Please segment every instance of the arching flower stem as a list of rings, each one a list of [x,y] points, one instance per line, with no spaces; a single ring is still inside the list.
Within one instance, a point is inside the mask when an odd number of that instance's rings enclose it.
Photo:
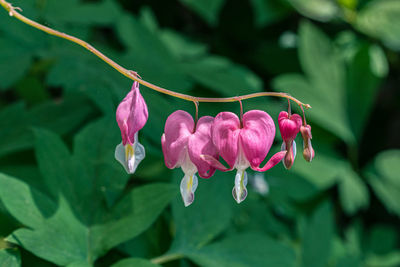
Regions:
[[[232,102],[265,96],[271,96],[285,98],[294,101],[299,105],[307,109],[312,107],[308,104],[306,104],[285,93],[275,92],[261,92],[239,96],[223,98],[216,98],[198,97],[180,93],[160,87],[144,80],[134,71],[126,69],[105,55],[88,43],[78,38],[56,30],[38,23],[22,15],[17,11],[22,9],[13,6],[8,2],[4,0],[0,0],[0,5],[5,9],[6,9],[10,16],[14,17],[24,23],[49,34],[75,43],[85,48],[105,62],[126,77],[139,83],[151,89],[159,92],[168,95],[185,100],[195,102]]]

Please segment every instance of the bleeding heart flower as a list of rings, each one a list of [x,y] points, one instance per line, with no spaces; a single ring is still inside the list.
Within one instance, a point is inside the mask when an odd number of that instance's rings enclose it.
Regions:
[[[286,111],[281,111],[278,118],[278,123],[281,134],[283,141],[281,149],[282,151],[287,150],[287,152],[283,160],[283,164],[286,169],[290,169],[293,165],[296,154],[296,144],[294,140],[300,130],[300,126],[302,125],[302,118],[297,114],[289,115]]]
[[[191,115],[185,111],[177,110],[168,117],[165,126],[164,133],[161,139],[165,163],[167,167],[171,169],[181,167],[185,175],[182,180],[180,186],[181,193],[185,206],[190,205],[194,200],[194,193],[198,184],[198,180],[195,174],[197,171],[202,178],[210,178],[214,173],[216,169],[211,166],[199,156],[205,154],[210,155],[211,158],[218,160],[218,153],[211,139],[211,127],[215,118],[208,116],[201,117],[198,121],[195,129],[195,124]]]
[[[273,120],[266,112],[258,110],[252,110],[243,115],[242,124],[234,113],[228,112],[222,112],[217,115],[212,126],[212,139],[221,156],[228,163],[229,169],[214,158],[207,155],[202,155],[202,158],[221,171],[228,171],[236,168],[237,172],[235,178],[235,185],[232,192],[235,199],[239,204],[246,198],[247,194],[246,183],[247,185],[247,174],[245,170],[249,167],[257,171],[265,171],[271,168],[281,161],[287,151],[282,151],[277,153],[271,157],[264,167],[258,167],[267,155],[272,145],[275,135],[275,126]]]
[[[313,159],[315,155],[315,153],[312,147],[311,141],[312,137],[311,132],[311,126],[307,124],[308,125],[303,126],[303,124],[300,128],[300,131],[302,135],[303,139],[303,156],[306,161],[311,162]]]
[[[127,172],[131,174],[134,173],[138,165],[145,158],[145,150],[138,140],[138,131],[143,128],[147,121],[148,117],[148,113],[147,106],[139,90],[139,82],[134,82],[131,90],[118,106],[116,113],[116,119],[121,132],[122,142],[115,148],[115,157],[124,167]]]

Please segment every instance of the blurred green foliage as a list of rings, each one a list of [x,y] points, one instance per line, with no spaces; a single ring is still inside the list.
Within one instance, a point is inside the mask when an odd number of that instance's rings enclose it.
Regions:
[[[237,206],[231,195],[234,174],[217,172],[210,180],[200,179],[194,204],[185,209],[177,191],[182,172],[164,167],[160,143],[166,117],[176,109],[183,109],[193,113],[193,104],[161,95],[142,87],[142,93],[149,107],[149,120],[139,134],[148,154],[133,177],[128,176],[114,158],[114,148],[120,141],[120,135],[114,116],[116,106],[129,90],[132,83],[81,47],[38,31],[12,18],[4,10],[0,12],[0,197],[0,266],[161,266],[214,266],[391,267],[400,266],[400,94],[398,88],[400,73],[400,2],[396,0],[261,0],[244,1],[222,0],[138,1],[118,0],[13,0],[13,5],[23,8],[23,14],[41,23],[86,40],[122,65],[139,73],[146,81],[181,92],[201,96],[232,96],[268,90],[287,92],[314,107],[305,114],[313,129],[313,145],[317,155],[311,164],[304,161],[299,153],[292,169],[288,172],[280,164],[263,175],[269,192],[261,194],[251,185],[246,201]],[[244,110],[263,109],[276,119],[280,110],[287,109],[285,100],[263,98],[244,101]],[[238,112],[238,104],[202,104],[199,115],[214,115],[223,110]],[[280,148],[279,130],[273,151]],[[251,172],[250,182],[256,179]]]

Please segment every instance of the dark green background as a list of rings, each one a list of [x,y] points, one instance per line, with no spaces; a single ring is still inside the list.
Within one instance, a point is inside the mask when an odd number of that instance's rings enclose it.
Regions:
[[[43,33],[14,19],[4,10],[0,10],[0,198],[0,266],[153,266],[151,259],[166,266],[222,266],[383,267],[400,266],[400,90],[400,0],[256,0],[246,1],[224,0],[137,1],[121,0],[85,1],[73,0],[14,0],[13,5],[22,8],[24,15],[46,25],[86,40],[126,68],[136,71],[147,81],[180,92],[199,96],[225,97],[264,91],[287,92],[313,108],[307,111],[307,121],[311,124],[316,157],[312,163],[305,162],[301,155],[302,139],[297,139],[298,155],[292,169],[288,171],[280,164],[262,175],[269,187],[268,195],[260,195],[250,183],[248,198],[238,206],[231,196],[235,172],[217,173],[208,180],[200,179],[194,204],[185,209],[179,194],[179,182],[183,175],[182,170],[169,170],[164,166],[160,142],[166,117],[178,108],[194,113],[193,103],[161,95],[142,86],[141,91],[148,105],[150,119],[139,134],[147,155],[133,176],[128,176],[113,157],[115,147],[121,140],[115,117],[116,106],[130,89],[131,81],[79,46]],[[280,111],[288,108],[285,99],[258,98],[242,102],[245,110],[264,109],[276,120]],[[215,115],[222,111],[239,112],[238,103],[201,104],[200,115]],[[277,130],[276,141],[268,157],[279,149],[282,140]],[[250,171],[250,180],[254,179],[254,173]],[[301,111],[293,104],[295,113]]]

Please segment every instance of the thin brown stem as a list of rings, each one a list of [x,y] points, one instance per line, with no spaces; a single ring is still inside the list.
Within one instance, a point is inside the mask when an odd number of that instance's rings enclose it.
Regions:
[[[303,106],[307,109],[312,107],[308,104],[305,104],[293,97],[285,93],[267,92],[262,92],[256,93],[233,97],[221,98],[213,98],[197,97],[180,93],[163,88],[141,79],[136,72],[126,69],[105,55],[88,43],[78,38],[56,30],[38,23],[20,14],[17,10],[21,10],[20,8],[14,7],[11,4],[4,0],[0,0],[0,5],[7,10],[10,16],[14,17],[24,23],[49,34],[75,43],[85,48],[122,74],[132,80],[136,81],[145,86],[158,92],[189,101],[204,102],[231,102],[265,96],[270,96],[286,98],[295,102],[299,105]]]
[[[305,115],[305,113],[302,105],[300,105],[303,115],[303,124],[304,126],[307,125]]]
[[[193,132],[195,131],[198,120],[199,103],[197,101],[193,101],[193,102],[195,106],[195,123]]]

